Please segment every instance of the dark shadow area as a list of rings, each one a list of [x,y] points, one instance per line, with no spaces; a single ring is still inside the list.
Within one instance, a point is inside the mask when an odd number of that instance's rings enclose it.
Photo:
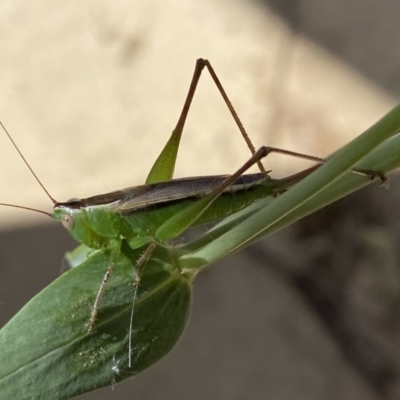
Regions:
[[[363,75],[396,97],[400,97],[400,55],[398,51],[398,39],[400,35],[400,25],[398,21],[400,13],[400,2],[396,0],[379,1],[371,0],[339,0],[335,1],[327,0],[258,0],[261,4],[265,5],[283,18],[293,30],[294,35],[298,33],[307,37],[358,70]]]
[[[55,224],[35,226],[18,229],[0,231],[0,326],[4,325],[23,305],[48,284],[58,277],[66,268],[63,260],[66,250],[74,248],[76,244],[61,227]]]
[[[375,388],[377,393],[385,398],[396,398],[397,394],[392,393],[394,385],[400,378],[400,367],[397,356],[392,351],[398,347],[397,338],[400,334],[400,278],[398,242],[400,238],[400,211],[398,207],[398,197],[372,187],[358,192],[305,219],[295,226],[296,236],[301,246],[315,248],[316,240],[324,242],[319,251],[309,253],[309,263],[307,269],[294,277],[294,282],[342,347],[347,358],[365,377]],[[400,189],[400,181],[397,176],[392,182],[392,190],[398,193]]]
[[[400,271],[399,267],[400,253],[398,244],[400,239],[400,211],[398,206],[400,191],[400,175],[391,175],[390,191],[380,189],[377,185],[372,185],[305,218],[296,224],[272,237],[273,242],[266,240],[267,249],[257,245],[256,257],[258,262],[264,260],[286,279],[303,298],[339,345],[344,357],[364,378],[373,387],[378,398],[397,399],[399,395],[398,386],[400,379],[399,345],[398,338],[400,334]]]

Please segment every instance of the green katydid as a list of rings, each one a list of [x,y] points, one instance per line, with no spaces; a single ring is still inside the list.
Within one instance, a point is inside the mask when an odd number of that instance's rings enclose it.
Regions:
[[[126,243],[133,249],[144,247],[144,253],[136,262],[135,289],[133,296],[133,306],[142,270],[147,259],[159,243],[164,243],[177,237],[190,227],[218,220],[239,211],[261,198],[268,196],[277,196],[318,168],[325,160],[320,158],[271,147],[262,147],[256,152],[247,134],[211,65],[207,60],[198,59],[187,97],[177,124],[168,142],[153,166],[144,185],[125,189],[84,199],[75,199],[65,202],[58,202],[46,191],[2,124],[5,131],[32,173],[54,204],[54,213],[43,213],[62,223],[74,239],[91,249],[101,251],[109,257],[109,263],[97,293],[87,324],[88,334],[95,329],[102,296],[111,273],[120,254],[122,243]],[[202,71],[206,67],[210,73],[253,156],[231,176],[193,177],[173,180],[173,173],[181,136],[194,94]],[[261,159],[272,152],[294,156],[317,162],[317,165],[283,179],[272,179],[261,164]],[[379,172],[354,168],[352,171],[372,178],[379,177],[383,183],[387,178]],[[245,171],[256,163],[259,167],[260,173],[243,175]],[[129,340],[129,357],[131,353],[131,340]],[[132,323],[129,332],[131,337]]]

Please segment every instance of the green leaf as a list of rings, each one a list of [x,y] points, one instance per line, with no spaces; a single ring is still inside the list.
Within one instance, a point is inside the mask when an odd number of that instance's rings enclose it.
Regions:
[[[188,317],[191,301],[191,280],[181,274],[169,252],[159,247],[144,268],[133,315],[131,367],[129,367],[129,331],[132,306],[134,273],[133,264],[141,254],[125,247],[108,282],[102,300],[94,332],[88,334],[86,326],[97,291],[107,267],[107,257],[100,253],[96,253],[80,266],[70,270],[51,284],[25,306],[0,332],[0,392],[3,399],[66,399],[127,378],[140,372],[152,365],[169,352],[183,333]]]

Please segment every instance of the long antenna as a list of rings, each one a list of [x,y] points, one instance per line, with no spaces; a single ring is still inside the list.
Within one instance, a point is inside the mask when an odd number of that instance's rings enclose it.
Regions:
[[[43,190],[54,204],[57,204],[56,200],[52,197],[48,191],[44,186],[29,164],[18,147],[9,133],[1,121],[0,120],[0,124],[15,148],[26,165],[32,174]],[[37,210],[26,207],[18,206],[14,206],[14,207],[33,210],[34,211],[43,212],[38,210]],[[3,205],[7,206],[11,206],[13,205],[7,204],[0,204]],[[48,213],[44,212],[43,213],[50,215]]]
[[[52,214],[44,211],[28,207],[24,206],[17,205],[5,203],[0,203],[0,206],[4,206],[16,208],[32,211],[44,214],[52,218]]]

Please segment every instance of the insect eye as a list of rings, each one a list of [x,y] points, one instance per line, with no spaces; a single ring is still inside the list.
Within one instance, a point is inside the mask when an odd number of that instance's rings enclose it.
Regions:
[[[73,218],[69,215],[65,214],[67,215],[63,215],[61,219],[62,224],[66,230],[72,230],[74,227],[74,222]]]

